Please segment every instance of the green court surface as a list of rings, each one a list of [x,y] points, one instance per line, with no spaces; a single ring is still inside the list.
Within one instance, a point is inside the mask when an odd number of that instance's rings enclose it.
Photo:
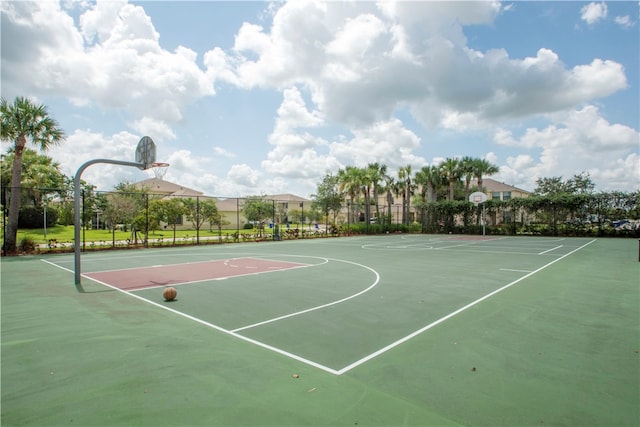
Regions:
[[[389,235],[86,253],[82,255],[82,285],[74,285],[74,254],[4,258],[1,264],[2,426],[552,426],[640,426],[640,281],[639,242],[634,239],[614,239]],[[161,292],[169,284],[178,290],[177,301],[165,302]]]

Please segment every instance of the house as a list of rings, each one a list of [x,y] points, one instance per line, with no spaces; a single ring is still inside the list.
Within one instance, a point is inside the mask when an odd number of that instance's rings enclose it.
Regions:
[[[207,198],[204,193],[184,186],[167,181],[158,177],[155,177],[132,184],[138,189],[145,189],[151,197],[158,197],[164,199],[176,197],[186,199],[198,199],[203,200]],[[192,224],[183,217],[177,219],[176,223],[179,230],[192,228]],[[165,228],[166,228],[166,224],[162,223]]]
[[[488,195],[488,200],[496,200],[507,201],[511,199],[528,197],[532,194],[525,190],[488,178],[483,178],[483,185],[484,193]],[[495,225],[502,223],[506,223],[512,220],[512,212],[509,210],[503,210],[500,212],[490,212],[487,219],[490,224]],[[477,186],[477,180],[471,180],[471,186]]]
[[[311,210],[311,200],[291,194],[275,194],[261,196],[268,200],[273,200],[276,213],[276,222],[283,223],[298,220],[288,216],[294,211],[298,211],[304,213],[305,209]],[[248,221],[242,212],[245,198],[229,198],[225,199],[217,199],[218,212],[222,215],[223,223],[223,228],[230,229],[241,229]]]
[[[488,199],[507,201],[513,198],[528,197],[532,194],[525,190],[488,178],[484,178],[482,179],[484,193],[488,195]],[[477,187],[478,183],[476,178],[470,182],[472,187]]]
[[[160,195],[167,197],[196,197],[205,196],[202,192],[186,187],[158,178],[152,178],[135,183],[134,186],[139,189],[143,189],[147,190],[149,194]]]

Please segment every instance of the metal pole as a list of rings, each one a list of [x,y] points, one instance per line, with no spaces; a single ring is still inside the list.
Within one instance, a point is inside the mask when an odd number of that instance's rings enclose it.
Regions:
[[[485,205],[483,202],[483,222],[482,220],[483,228],[483,236],[485,236],[486,217],[485,209]]]
[[[84,251],[86,246],[86,241],[85,236],[86,228],[84,222],[84,218],[85,198],[85,193],[83,189],[82,192],[82,213],[81,217],[82,231],[82,251]]]
[[[3,196],[2,199],[2,206],[3,216],[2,229],[3,237],[2,235],[3,241],[2,239],[3,244],[2,245],[1,256],[6,256],[5,249],[6,236],[7,214],[7,198],[8,200],[7,193],[7,187],[2,187]]]
[[[148,248],[149,240],[149,195],[148,192],[145,196],[145,217],[146,215],[145,222],[145,248]]]
[[[196,199],[196,244],[199,245],[200,243],[200,213],[199,196],[197,196]]]
[[[80,190],[80,182],[81,176],[85,169],[94,164],[103,163],[144,168],[145,164],[105,159],[95,159],[82,164],[76,173],[74,180],[74,261],[75,285],[81,285],[81,269],[80,246],[80,199],[81,195]]]

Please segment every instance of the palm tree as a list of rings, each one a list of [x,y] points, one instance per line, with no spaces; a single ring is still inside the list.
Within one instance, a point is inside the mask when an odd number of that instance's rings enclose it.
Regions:
[[[423,203],[434,202],[436,201],[436,191],[440,184],[440,172],[438,166],[432,165],[423,167],[416,173],[415,178],[416,184],[421,185],[421,195]]]
[[[401,181],[394,179],[393,178],[390,182],[390,186],[389,192],[390,190],[391,195],[396,197],[396,199],[404,194],[404,185]],[[396,225],[398,222],[398,215],[396,215]],[[388,202],[393,198],[388,196]],[[404,202],[403,204],[403,216],[404,214]],[[389,205],[390,212],[391,214],[391,205]],[[403,220],[404,222],[404,217]]]
[[[384,182],[380,190],[386,192],[387,212],[389,223],[390,225],[392,222],[392,206],[394,202],[393,195],[398,192],[396,190],[398,187],[396,180],[391,176],[385,174],[384,179],[383,177]]]
[[[475,177],[477,178],[478,191],[484,192],[483,185],[483,176],[490,176],[499,172],[499,167],[492,163],[484,159],[475,159],[473,168]]]
[[[455,181],[459,179],[461,175],[460,160],[453,158],[448,158],[440,165],[440,169],[443,177],[448,181],[449,185],[449,200],[454,200],[454,189]]]
[[[346,166],[345,168],[338,171],[339,187],[339,191],[340,191],[349,196],[350,200],[353,202],[362,189],[363,183],[362,169],[352,166]]]
[[[470,183],[474,175],[474,164],[478,159],[473,158],[468,156],[466,156],[461,159],[460,164],[460,170],[465,179],[464,201],[467,201],[469,197],[469,193]]]
[[[428,225],[427,210],[429,203],[435,202],[437,198],[437,189],[440,185],[441,179],[439,166],[434,165],[422,167],[415,175],[415,182],[420,188],[421,221],[423,228]]]
[[[0,102],[0,136],[3,141],[14,141],[14,159],[10,186],[11,194],[9,205],[8,223],[6,227],[6,234],[4,244],[5,253],[15,253],[17,236],[18,220],[21,200],[22,156],[28,140],[44,151],[53,146],[58,144],[64,140],[64,133],[59,127],[58,123],[48,115],[47,108],[43,105],[36,105],[27,98],[23,97],[17,97],[13,104],[9,104],[3,97]]]
[[[377,163],[372,163],[367,166],[367,170],[371,183],[372,190],[375,203],[376,214],[376,218],[380,219],[379,200],[379,195],[380,191],[384,186],[383,182],[387,179],[387,165],[381,165]]]
[[[409,224],[410,222],[409,216],[410,210],[410,201],[413,194],[412,177],[412,169],[410,164],[404,167],[400,167],[398,174],[398,178],[404,186],[403,193],[402,192],[403,200],[403,224]]]

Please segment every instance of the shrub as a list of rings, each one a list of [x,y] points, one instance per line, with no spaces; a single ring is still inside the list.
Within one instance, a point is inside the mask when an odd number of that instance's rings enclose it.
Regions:
[[[20,210],[18,223],[18,227],[28,229],[43,228],[44,224],[44,211],[42,207],[28,206],[23,206]],[[48,206],[46,209],[47,217],[47,227],[52,227],[56,224],[58,215],[57,210]]]
[[[35,252],[36,245],[34,239],[29,236],[24,236],[20,241],[18,245],[18,249],[20,252],[27,253],[31,253]]]

